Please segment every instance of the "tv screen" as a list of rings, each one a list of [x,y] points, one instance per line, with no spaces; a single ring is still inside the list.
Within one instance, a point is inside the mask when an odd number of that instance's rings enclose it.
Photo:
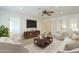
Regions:
[[[37,21],[33,20],[27,20],[27,28],[36,28],[37,26]]]

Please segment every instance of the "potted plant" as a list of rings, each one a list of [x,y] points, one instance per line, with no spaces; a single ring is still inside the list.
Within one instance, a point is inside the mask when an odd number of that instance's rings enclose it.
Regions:
[[[9,37],[9,29],[3,25],[1,25],[0,28],[0,37]]]

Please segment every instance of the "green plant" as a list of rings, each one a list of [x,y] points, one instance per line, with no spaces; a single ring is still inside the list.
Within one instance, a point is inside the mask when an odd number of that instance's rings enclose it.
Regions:
[[[0,28],[0,37],[9,37],[9,29],[3,25],[1,25]]]
[[[47,33],[49,32],[45,32],[44,31],[43,36],[47,36]]]

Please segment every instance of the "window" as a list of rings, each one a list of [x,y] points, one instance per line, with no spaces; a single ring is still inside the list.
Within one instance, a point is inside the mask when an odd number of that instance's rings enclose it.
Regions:
[[[67,25],[66,26],[66,21],[63,21],[61,25],[61,29],[66,29]]]
[[[71,20],[70,24],[70,28],[74,31],[78,31],[78,24],[77,20]]]
[[[20,19],[17,17],[10,17],[10,33],[12,33],[19,34],[20,32]]]

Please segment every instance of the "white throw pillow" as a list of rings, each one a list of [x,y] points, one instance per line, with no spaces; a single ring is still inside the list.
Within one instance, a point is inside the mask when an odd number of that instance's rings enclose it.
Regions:
[[[21,43],[14,39],[9,37],[0,37],[0,42],[2,42],[14,44],[21,44]]]
[[[72,37],[73,40],[75,41],[79,41],[79,35],[73,34]]]
[[[73,40],[71,39],[66,37],[64,40],[64,43],[67,44],[73,42]]]
[[[4,42],[8,40],[8,37],[0,37],[0,42]]]
[[[73,33],[71,38],[73,39],[77,37],[78,36],[74,33]]]

